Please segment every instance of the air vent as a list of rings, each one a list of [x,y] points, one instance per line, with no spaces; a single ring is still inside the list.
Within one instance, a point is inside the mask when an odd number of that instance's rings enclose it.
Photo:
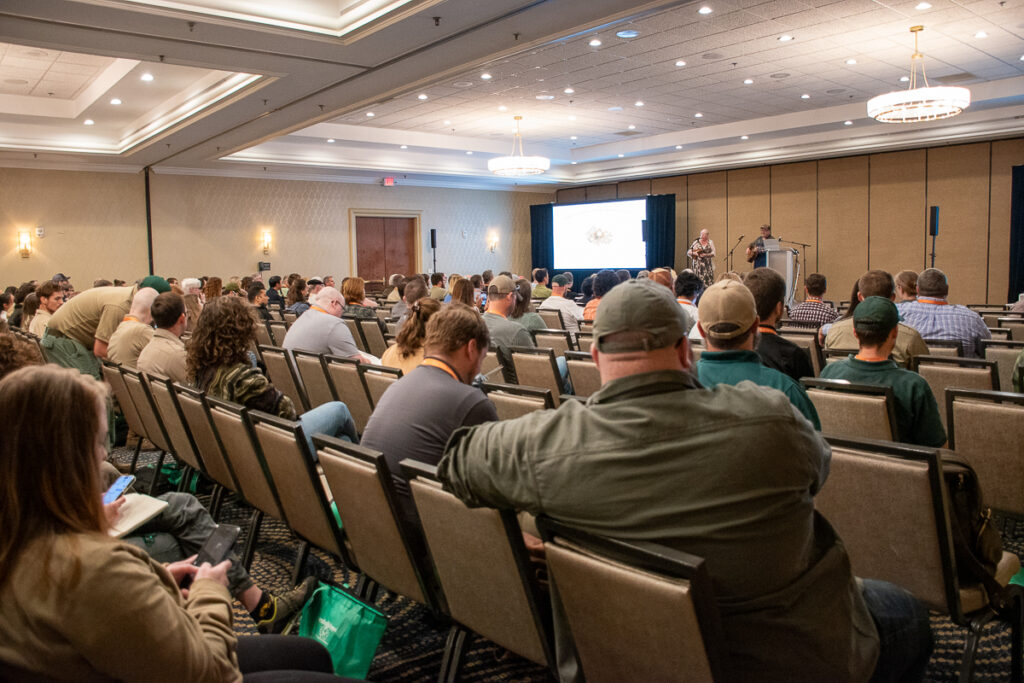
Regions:
[[[837,95],[846,92],[846,88],[834,88],[832,89],[826,90],[826,94],[833,95]]]
[[[775,79],[784,79],[790,77],[791,74],[786,72],[779,72],[770,75],[770,78]]]
[[[702,59],[709,60],[713,60],[724,59],[725,55],[715,52],[709,52],[702,55]]]
[[[977,79],[978,77],[973,74],[965,72],[953,74],[931,79],[929,80],[946,85],[968,81]]]
[[[633,130],[628,130],[624,131],[620,131],[615,133],[617,135],[626,137],[630,136],[639,135],[643,134],[639,131]]]
[[[471,88],[474,84],[469,81],[459,81],[452,83],[452,87],[463,88]]]

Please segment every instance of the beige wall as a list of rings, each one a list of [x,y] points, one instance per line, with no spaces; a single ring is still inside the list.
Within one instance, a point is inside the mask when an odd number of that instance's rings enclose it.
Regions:
[[[255,271],[257,260],[270,260],[275,273],[350,275],[350,209],[417,212],[421,217],[420,255],[423,270],[430,267],[429,228],[438,229],[438,269],[447,272],[477,273],[487,268],[528,272],[530,248],[529,205],[552,201],[551,194],[345,184],[340,183],[167,175],[154,174],[151,180],[155,272],[180,277],[203,274],[242,275]],[[98,278],[134,280],[147,272],[144,187],[142,175],[126,174],[0,169],[0,233],[3,237],[3,284],[46,278],[61,270],[82,289]],[[27,260],[17,254],[17,230],[35,228],[38,224],[47,228],[43,240],[33,236],[34,254]],[[265,257],[259,243],[263,229],[273,233],[273,250]],[[487,247],[490,235],[499,237],[494,254]]]
[[[805,251],[807,272],[821,272],[829,278],[829,296],[835,300],[848,299],[854,280],[868,268],[883,268],[894,273],[903,269],[923,270],[932,246],[927,234],[928,206],[940,206],[940,234],[937,244],[935,265],[949,274],[951,285],[950,299],[961,303],[1006,302],[1008,284],[1011,177],[1012,166],[1024,164],[1024,138],[695,174],[650,180],[651,192],[676,194],[676,268],[686,267],[685,249],[703,227],[709,229],[718,249],[717,270],[724,268],[727,251],[743,236],[732,267],[739,272],[750,269],[743,255],[744,245],[756,237],[760,223],[771,222],[775,236],[813,245]],[[604,199],[615,198],[607,185],[558,191],[558,202],[582,201],[597,193]],[[620,182],[617,196],[635,197],[646,181]]]

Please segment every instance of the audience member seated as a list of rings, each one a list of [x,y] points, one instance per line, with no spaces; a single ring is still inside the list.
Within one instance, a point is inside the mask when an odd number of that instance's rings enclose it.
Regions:
[[[403,275],[395,273],[391,275],[388,282],[388,286],[385,291],[385,300],[389,302],[398,302],[401,298],[401,293],[398,288],[405,279]]]
[[[0,381],[0,409],[10,421],[0,445],[0,480],[6,483],[0,508],[0,663],[6,680],[122,680],[241,681],[246,674],[288,667],[306,671],[281,672],[296,681],[330,680],[331,662],[325,650],[315,640],[269,636],[236,638],[233,632],[231,597],[228,589],[231,561],[195,567],[189,559],[162,566],[137,547],[110,537],[107,530],[120,505],[102,507],[99,467],[105,458],[107,393],[105,385],[78,372],[51,365],[18,370]],[[192,580],[188,589],[179,588],[186,576]]]
[[[854,332],[852,316],[858,303],[871,296],[880,296],[891,300],[895,299],[895,284],[891,274],[883,270],[870,270],[860,277],[855,286],[851,306],[845,317],[831,324],[824,338],[824,345],[826,349],[854,351],[860,347]],[[907,367],[914,356],[928,354],[928,348],[918,330],[911,326],[901,322],[898,327],[897,340],[892,352],[893,359],[903,367]]]
[[[471,280],[464,278],[460,278],[451,286],[449,297],[451,303],[460,303],[471,307],[475,307],[474,294],[473,286]]]
[[[473,287],[474,305],[478,311],[482,311],[486,304],[486,287],[482,275],[474,274],[469,278]]]
[[[282,311],[285,305],[285,301],[281,291],[283,287],[282,280],[280,276],[275,275],[270,277],[268,284],[269,288],[267,291],[268,301],[269,305],[275,306]]]
[[[39,300],[34,290],[26,296],[23,305],[23,313],[20,328],[28,333],[32,322],[39,308]]]
[[[274,387],[253,363],[250,350],[256,342],[255,329],[256,321],[249,311],[247,304],[236,298],[220,297],[205,306],[189,345],[186,364],[188,378],[196,388],[214,397],[291,420],[299,419],[315,459],[311,436],[318,433],[342,437],[358,443],[355,426],[349,410],[344,403],[333,401],[315,407],[298,417],[291,400]],[[304,319],[312,316],[312,310],[309,316],[304,316],[290,328],[289,333]],[[335,298],[335,307],[340,306]]]
[[[536,346],[529,332],[520,324],[508,319],[516,304],[516,300],[521,294],[509,276],[499,275],[492,280],[488,290],[488,303],[483,318],[489,332],[490,343],[497,348],[505,371],[506,378],[513,383],[517,382],[508,347],[517,346],[531,347]]]
[[[202,309],[202,301],[201,297],[202,289],[200,280],[196,278],[184,278],[181,284],[185,302],[187,322],[186,331],[190,333],[194,328]]]
[[[260,322],[267,322],[273,320],[268,307],[269,298],[266,293],[264,286],[261,282],[253,282],[247,290],[247,299],[257,317]]]
[[[305,280],[301,278],[296,278],[289,288],[286,300],[286,306],[285,311],[293,313],[298,317],[307,311],[311,307],[306,298],[308,286]]]
[[[556,275],[552,280],[552,295],[543,301],[539,306],[539,310],[559,310],[566,330],[573,332],[579,332],[579,324],[583,318],[582,309],[573,301],[565,297],[571,282],[563,275]]]
[[[212,276],[207,279],[202,292],[204,304],[209,302],[223,295],[222,279],[220,277]]]
[[[22,321],[24,314],[24,302],[26,297],[35,291],[36,285],[34,281],[22,283],[16,290],[14,296],[14,308],[11,313],[9,322],[12,327],[23,329]]]
[[[598,308],[601,298],[609,292],[614,287],[620,283],[620,279],[616,272],[609,269],[604,269],[595,274],[592,286],[593,294],[593,298],[586,303],[583,313],[584,320],[595,320]]]
[[[770,268],[761,268],[747,273],[743,283],[753,295],[759,320],[757,340],[755,349],[763,364],[787,375],[798,382],[801,377],[814,377],[814,370],[807,352],[791,341],[780,336],[776,327],[785,307],[786,283],[780,274]]]
[[[187,323],[184,298],[172,291],[156,296],[151,308],[151,316],[156,329],[152,334],[152,338],[139,355],[137,363],[138,371],[169,378],[177,383],[186,383],[186,350],[181,338]]]
[[[534,281],[531,293],[531,298],[541,299],[545,299],[552,295],[552,291],[548,286],[549,275],[547,269],[542,268],[535,269],[533,277]]]
[[[438,272],[430,275],[431,288],[429,292],[429,297],[442,301],[448,293],[444,286],[445,284],[445,277],[444,273]]]
[[[442,304],[436,300],[429,297],[423,297],[413,303],[407,323],[403,325],[396,338],[396,343],[388,348],[381,358],[381,365],[399,368],[407,375],[422,362],[425,353],[424,344],[426,333],[427,321],[442,308]]]
[[[39,304],[38,308],[30,323],[28,331],[38,337],[42,337],[53,313],[57,311],[64,302],[63,291],[51,281],[45,281],[37,287],[36,292]]]
[[[755,351],[758,321],[755,299],[748,288],[739,282],[727,279],[714,284],[703,293],[700,302],[698,327],[707,347],[697,364],[697,373],[701,384],[707,387],[723,384],[736,385],[747,380],[759,385],[781,391],[814,427],[820,430],[820,422],[815,409],[802,386],[782,372],[765,366]]]
[[[364,360],[347,325],[341,318],[344,307],[341,294],[337,289],[325,287],[320,294],[316,305],[289,327],[282,344],[283,348],[293,350],[302,350],[320,354],[329,354],[359,360]]]
[[[113,362],[132,368],[137,366],[138,356],[153,337],[151,307],[159,292],[151,288],[141,288],[136,293],[132,300],[130,309],[109,339],[107,357]]]
[[[826,292],[827,281],[824,275],[815,273],[808,276],[805,280],[805,300],[792,308],[789,313],[789,320],[802,326],[818,328],[826,324],[833,323],[839,317],[839,313],[830,305],[823,302],[823,297]]]
[[[908,301],[912,301],[916,300],[918,291],[917,287],[918,273],[912,270],[902,270],[894,277],[898,304],[901,304]]]
[[[9,313],[13,310],[14,303],[13,298],[13,292],[6,291],[0,295],[0,323],[2,323],[2,331],[6,332],[9,326],[8,317]]]
[[[444,487],[469,505],[524,510],[615,538],[650,541],[705,558],[723,620],[723,681],[820,681],[921,680],[930,655],[931,641],[928,612],[908,592],[886,582],[854,580],[843,545],[827,521],[814,512],[814,496],[827,481],[830,448],[781,394],[748,383],[705,390],[694,380],[682,311],[668,290],[647,280],[617,286],[605,298],[595,324],[593,353],[603,387],[586,402],[567,401],[557,411],[538,411],[521,418],[459,429],[452,436],[437,470]],[[560,610],[554,608],[557,656],[561,681],[581,679]],[[757,444],[755,458],[745,444]]]
[[[580,295],[576,298],[577,303],[585,307],[593,297],[593,282],[595,278],[594,273],[584,278],[580,287]],[[584,320],[587,320],[586,315],[584,315]]]
[[[311,304],[315,303],[315,297],[323,288],[325,286],[322,280],[318,278],[312,278],[307,281],[307,301]]]
[[[649,272],[649,279],[664,286],[674,293],[674,278],[671,271],[665,268],[657,268]]]
[[[896,305],[885,297],[872,296],[860,303],[854,314],[854,330],[859,343],[859,352],[847,359],[831,363],[822,372],[822,378],[845,380],[856,383],[885,385],[892,388],[898,432],[901,441],[924,446],[941,447],[946,443],[946,434],[933,393],[927,381],[916,373],[899,367],[889,356],[897,338],[899,317]]]
[[[677,302],[683,311],[688,338],[692,340],[700,340],[699,330],[696,329],[696,323],[700,317],[695,302],[703,287],[703,282],[694,270],[688,269],[683,269],[676,278],[673,288]]]
[[[425,281],[419,275],[414,275],[398,286],[402,294],[402,298],[392,309],[392,316],[398,318],[396,330],[400,331],[407,317],[410,303],[418,300],[428,295],[428,289]]]
[[[518,323],[528,330],[538,330],[548,328],[539,314],[531,310],[531,287],[529,281],[521,277],[515,284],[517,290],[512,311],[507,318],[511,321]]]
[[[923,338],[962,341],[965,356],[972,357],[979,355],[979,342],[983,339],[991,339],[991,333],[980,315],[964,306],[949,304],[947,298],[949,289],[947,277],[941,270],[930,268],[919,273],[917,284],[918,295],[916,300],[901,303],[898,307],[901,317],[906,324],[916,329]]]
[[[494,406],[480,390],[470,385],[479,372],[489,344],[488,330],[480,314],[473,309],[451,305],[433,314],[426,325],[425,354],[419,366],[412,369],[383,394],[364,431],[362,445],[384,452],[399,491],[404,515],[418,525],[415,509],[399,465],[402,459],[409,458],[435,465],[439,462],[446,443],[455,429],[498,419]],[[428,302],[437,303],[426,297],[414,303],[425,311]],[[406,330],[416,323],[415,315]]]
[[[447,277],[447,289],[446,293],[442,299],[442,303],[450,303],[452,300],[452,291],[457,283],[462,279],[463,279],[461,275],[457,273],[453,273]]]
[[[348,317],[368,319],[376,319],[377,315],[374,309],[365,305],[365,284],[363,279],[358,277],[350,277],[343,282],[342,291],[345,303],[342,314]]]

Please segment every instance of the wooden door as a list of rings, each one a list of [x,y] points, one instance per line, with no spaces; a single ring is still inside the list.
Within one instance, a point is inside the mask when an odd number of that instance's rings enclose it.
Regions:
[[[409,274],[415,272],[416,265],[415,218],[387,217],[360,216],[356,217],[356,274],[365,280],[386,280],[392,273]]]
[[[405,218],[387,217],[385,221],[385,279],[396,273],[406,275],[414,273],[416,268],[415,249],[415,223],[413,218]]]

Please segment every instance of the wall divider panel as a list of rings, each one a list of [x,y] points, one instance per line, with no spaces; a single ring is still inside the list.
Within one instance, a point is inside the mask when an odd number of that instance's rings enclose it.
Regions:
[[[727,191],[727,182],[726,171],[689,175],[687,183],[687,218],[688,231],[686,248],[694,238],[690,235],[698,235],[701,229],[709,229],[711,239],[715,241],[718,254],[715,264],[716,275],[727,270],[725,258],[731,245],[727,230],[728,218]],[[686,261],[677,262],[677,269],[685,267]],[[744,258],[740,252],[739,259]]]
[[[728,241],[730,248],[742,234],[744,240],[734,254],[733,270],[740,272],[752,270],[752,265],[746,261],[745,246],[758,237],[760,225],[771,222],[771,172],[769,166],[761,167],[728,171]]]
[[[867,270],[868,256],[869,158],[864,156],[822,160],[818,162],[818,271],[826,276],[828,283],[827,298],[836,302],[848,299],[854,282]]]
[[[870,155],[869,200],[869,268],[886,270],[893,274],[904,269],[922,270],[925,266],[925,245],[927,228],[925,195],[926,187],[926,150],[910,151]]]
[[[802,281],[810,273],[818,271],[817,161],[771,166],[771,221],[774,236],[810,245],[805,247],[787,243],[782,244],[783,248],[795,248],[800,252],[798,257],[801,268],[800,277],[795,287],[796,300],[804,300]]]

